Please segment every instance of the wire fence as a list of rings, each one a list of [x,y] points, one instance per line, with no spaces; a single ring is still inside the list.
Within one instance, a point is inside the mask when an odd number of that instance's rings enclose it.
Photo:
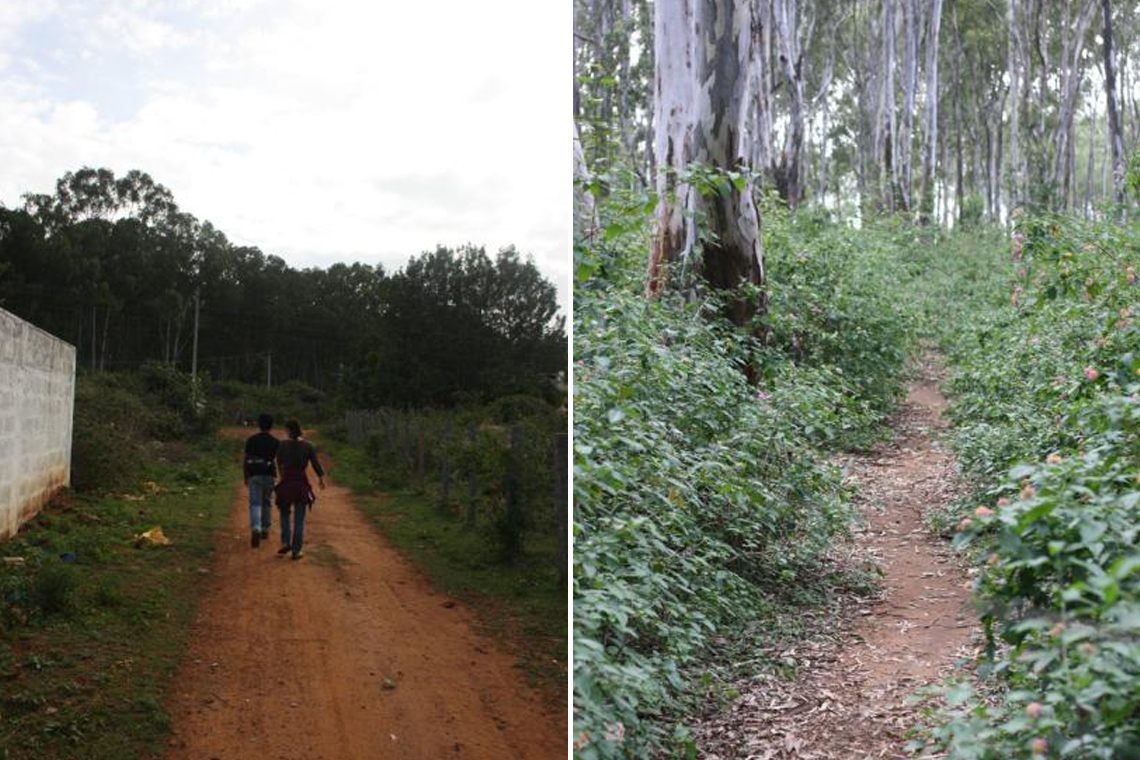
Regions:
[[[347,410],[343,421],[348,442],[366,450],[377,466],[393,480],[410,485],[434,500],[439,508],[472,528],[485,527],[499,540],[506,555],[515,556],[523,551],[527,536],[557,537],[561,578],[565,582],[568,553],[568,437],[566,431],[553,429],[548,417],[523,417],[509,424],[487,422],[457,411]]]

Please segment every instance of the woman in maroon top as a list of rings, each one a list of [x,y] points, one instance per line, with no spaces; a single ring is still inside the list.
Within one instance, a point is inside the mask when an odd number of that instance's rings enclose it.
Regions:
[[[324,472],[317,458],[312,444],[301,437],[301,429],[297,420],[289,420],[285,426],[290,439],[281,442],[275,457],[280,471],[280,480],[276,486],[277,505],[280,511],[281,535],[281,547],[277,553],[282,555],[291,551],[293,560],[301,558],[306,511],[311,507],[315,499],[311,486],[306,475],[306,469],[310,464],[318,478],[319,486],[323,490],[325,486],[323,478]],[[294,523],[290,525],[290,512]]]

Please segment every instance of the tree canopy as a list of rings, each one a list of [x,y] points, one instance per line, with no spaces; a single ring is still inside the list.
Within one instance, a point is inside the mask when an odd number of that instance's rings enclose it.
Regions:
[[[387,271],[381,264],[355,263],[298,269],[256,247],[232,244],[221,230],[179,209],[171,192],[142,171],[130,171],[118,179],[110,169],[84,168],[61,176],[53,194],[25,194],[23,208],[0,208],[0,306],[77,346],[79,366],[87,370],[109,370],[155,360],[190,370],[196,297],[199,310],[199,367],[216,378],[275,383],[298,379],[321,389],[344,391],[360,404],[439,405],[512,393],[546,391],[549,376],[566,369],[565,319],[557,314],[556,291],[530,260],[510,246],[490,256],[482,246],[441,247],[411,258],[401,270]]]

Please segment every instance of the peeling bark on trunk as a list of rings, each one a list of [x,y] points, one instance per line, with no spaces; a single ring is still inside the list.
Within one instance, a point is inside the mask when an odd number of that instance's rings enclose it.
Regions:
[[[1091,216],[1093,201],[1094,167],[1094,146],[1095,127],[1096,123],[1095,118],[1095,109],[1090,109],[1089,120],[1088,146],[1087,157],[1087,168],[1086,189],[1085,198],[1083,206],[1085,219]]]
[[[894,175],[892,149],[895,131],[894,73],[895,62],[895,43],[894,0],[882,0],[881,46],[882,51],[879,95],[875,131],[875,156],[879,171],[879,188],[881,203],[889,210],[894,210]]]
[[[1103,40],[1104,84],[1107,104],[1108,128],[1112,164],[1113,202],[1118,205],[1123,204],[1123,183],[1124,175],[1122,130],[1116,102],[1115,74],[1112,57],[1112,38],[1111,5],[1110,0],[1102,0],[1103,26],[1102,36]]]
[[[912,210],[912,163],[913,115],[918,71],[917,56],[919,29],[917,0],[903,0],[905,36],[906,40],[905,56],[904,97],[903,122],[895,153],[895,163],[898,168],[898,183],[900,190],[901,209],[909,215]]]
[[[729,291],[749,282],[763,291],[764,275],[758,210],[754,202],[750,162],[754,151],[746,121],[753,57],[752,0],[658,0],[656,5],[657,107],[660,137],[657,142],[661,200],[658,207],[658,231],[651,255],[647,289],[650,296],[660,293],[666,284],[666,265],[689,258],[695,236],[693,217],[682,213],[687,202],[706,217],[712,238],[705,243],[699,271],[713,288]],[[728,182],[728,188],[702,196],[670,179],[664,167],[684,168],[690,157],[712,169],[742,173],[742,188]],[[737,297],[728,304],[728,315],[736,325],[750,326],[754,315],[765,307],[761,298]]]
[[[800,178],[805,128],[805,112],[802,56],[807,42],[810,38],[812,23],[803,24],[797,0],[775,0],[772,4],[772,17],[779,46],[781,69],[788,91],[790,106],[789,123],[779,164],[773,167],[774,180],[780,196],[794,209],[802,197]]]
[[[646,285],[648,297],[655,297],[666,287],[669,265],[687,260],[696,239],[691,217],[693,188],[680,181],[680,175],[696,157],[694,139],[695,118],[696,40],[695,0],[658,0],[655,5],[655,139],[656,187],[659,199],[657,209],[657,230],[652,246]]]
[[[1052,175],[1053,187],[1061,186],[1061,208],[1068,208],[1073,164],[1073,126],[1076,103],[1083,71],[1080,59],[1084,46],[1084,40],[1094,9],[1093,0],[1084,0],[1080,8],[1075,30],[1070,31],[1067,15],[1064,35],[1062,75],[1062,97],[1053,141],[1055,148]]]
[[[1024,199],[1021,193],[1022,173],[1020,143],[1020,118],[1023,84],[1023,72],[1020,37],[1020,30],[1017,20],[1019,0],[1010,0],[1007,8],[1008,58],[1007,70],[1010,82],[1010,151],[1009,196],[1011,209]]]
[[[749,325],[753,316],[764,308],[763,293],[764,278],[759,213],[754,200],[750,168],[747,163],[752,152],[746,125],[745,105],[748,101],[749,69],[752,63],[752,17],[750,0],[698,0],[697,26],[698,48],[705,55],[698,57],[697,80],[698,114],[696,135],[698,160],[712,167],[743,172],[745,179],[740,189],[731,183],[726,191],[699,198],[697,203],[706,211],[715,240],[706,244],[702,264],[703,277],[715,288],[729,290],[749,282],[761,288],[761,298],[738,297],[728,305],[728,316],[737,325]]]
[[[589,174],[579,136],[576,122],[573,127],[574,172],[573,177],[575,181],[573,219],[575,233],[584,238],[591,238],[597,228],[597,217],[594,198],[593,194],[579,184],[589,182]]]
[[[923,197],[920,218],[924,224],[929,224],[934,208],[934,170],[938,147],[937,125],[938,121],[938,52],[940,25],[942,8],[942,0],[933,0],[927,49],[927,77],[924,140],[923,173]]]

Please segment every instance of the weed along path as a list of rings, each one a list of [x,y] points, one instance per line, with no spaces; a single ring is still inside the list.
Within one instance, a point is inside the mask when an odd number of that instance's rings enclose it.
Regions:
[[[542,760],[565,757],[565,717],[553,714],[527,686],[512,657],[499,652],[492,641],[473,632],[474,615],[437,592],[383,540],[353,505],[351,492],[334,484],[335,465],[306,525],[305,557],[297,563],[276,555],[278,514],[269,540],[254,550],[249,545],[247,496],[243,486],[235,497],[228,531],[220,540],[216,560],[202,581],[207,584],[191,645],[174,683],[168,708],[174,725],[166,760],[376,760],[382,758],[449,758]],[[230,432],[231,437],[244,437],[248,430]]]
[[[794,662],[802,680],[790,683],[770,679],[751,681],[739,686],[740,695],[728,710],[701,727],[707,758],[860,760],[910,757],[905,748],[920,708],[908,700],[916,691],[951,674],[957,659],[972,653],[971,636],[974,624],[964,577],[944,540],[930,534],[923,522],[924,512],[957,497],[952,456],[935,448],[934,437],[947,426],[941,415],[946,403],[938,389],[936,368],[923,366],[894,420],[895,440],[871,453],[848,456],[844,461],[857,485],[865,522],[854,543],[853,555],[873,561],[883,573],[876,597],[844,599],[840,634],[796,644],[772,654]]]

